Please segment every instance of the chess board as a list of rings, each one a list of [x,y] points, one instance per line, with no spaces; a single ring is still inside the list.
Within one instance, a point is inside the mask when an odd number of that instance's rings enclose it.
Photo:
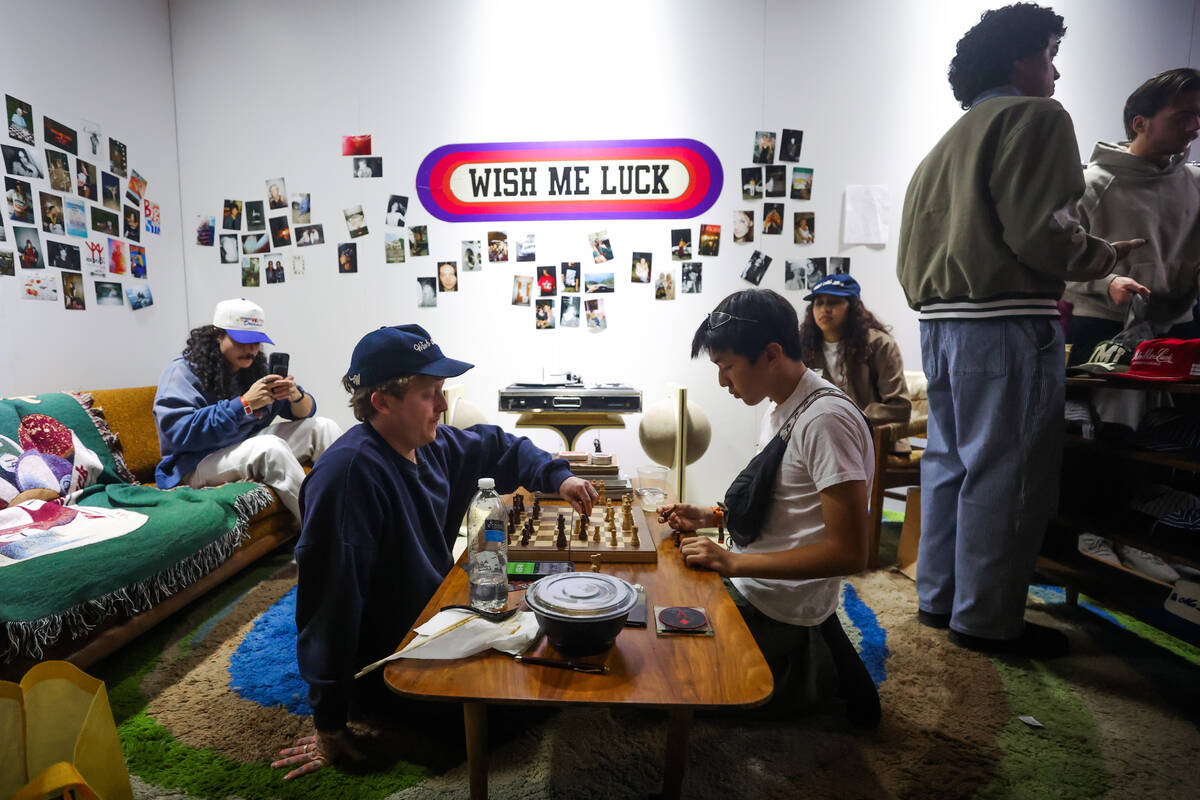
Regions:
[[[508,540],[508,561],[567,561],[589,563],[592,554],[602,554],[601,563],[653,563],[657,561],[657,542],[647,523],[645,515],[641,508],[634,506],[631,511],[633,523],[638,529],[639,544],[634,548],[630,535],[622,530],[621,522],[623,513],[620,503],[613,501],[617,546],[612,546],[609,528],[605,521],[605,508],[598,504],[594,506],[587,524],[587,543],[572,535],[579,516],[569,504],[542,502],[540,517],[534,524],[534,533],[527,545],[521,546],[521,531],[526,519],[532,517],[532,507],[527,504]],[[567,548],[557,548],[557,518],[560,513],[564,516],[567,542]],[[593,541],[595,525],[600,525],[600,541]]]

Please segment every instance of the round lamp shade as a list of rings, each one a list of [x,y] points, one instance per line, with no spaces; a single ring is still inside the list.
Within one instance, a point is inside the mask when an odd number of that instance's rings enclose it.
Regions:
[[[639,440],[646,454],[656,463],[672,467],[676,442],[675,403],[669,399],[664,399],[646,408],[639,426]],[[687,440],[687,464],[694,463],[705,453],[710,443],[712,431],[708,417],[698,404],[688,401],[687,406],[686,434]]]

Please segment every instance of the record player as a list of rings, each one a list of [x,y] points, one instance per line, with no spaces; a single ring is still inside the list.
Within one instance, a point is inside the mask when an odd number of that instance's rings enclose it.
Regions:
[[[632,413],[641,411],[641,392],[630,386],[620,383],[601,383],[586,385],[579,376],[568,372],[559,380],[516,382],[499,391],[499,410],[509,412],[549,412]]]

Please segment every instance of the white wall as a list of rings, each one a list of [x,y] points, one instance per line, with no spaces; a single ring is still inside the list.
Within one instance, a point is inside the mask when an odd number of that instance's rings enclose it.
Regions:
[[[5,344],[0,349],[0,396],[61,390],[106,388],[153,384],[167,361],[183,342],[178,337],[187,311],[179,233],[179,196],[170,33],[166,0],[41,0],[29,3],[5,1],[0,15],[5,51],[0,91],[32,104],[39,161],[45,166],[43,114],[81,132],[83,119],[99,122],[103,133],[100,158],[83,157],[102,171],[108,168],[107,135],[126,143],[130,166],[148,180],[147,197],[159,204],[162,215],[162,235],[141,234],[141,244],[147,249],[148,283],[156,301],[154,306],[134,312],[127,306],[96,306],[92,279],[84,268],[86,311],[67,311],[61,303],[22,300],[23,270],[17,265],[17,277],[0,277],[0,324]],[[14,250],[12,223],[4,207],[8,238],[0,249]],[[41,234],[44,251],[47,238],[81,245],[84,239]],[[50,191],[48,181],[31,181],[36,205],[38,190]],[[126,286],[143,283],[126,275],[111,277]],[[1,136],[5,144],[19,144],[7,136],[7,124]],[[91,232],[92,242],[106,238]],[[35,216],[40,230],[40,207]]]
[[[178,117],[182,214],[188,229],[196,213],[218,215],[224,198],[264,199],[264,180],[282,174],[290,190],[311,192],[314,222],[324,223],[328,245],[297,250],[308,257],[307,277],[280,286],[241,289],[238,266],[219,264],[217,250],[183,242],[190,320],[203,323],[218,299],[245,294],[266,306],[270,330],[326,413],[350,425],[338,381],[355,340],[375,326],[417,321],[432,331],[447,353],[479,364],[465,376],[470,396],[510,429],[515,417],[494,412],[497,389],[520,377],[571,368],[590,381],[624,380],[655,401],[668,381],[684,382],[714,421],[714,444],[690,474],[691,500],[711,503],[752,451],[759,413],[741,406],[716,386],[711,364],[687,359],[689,340],[702,315],[727,294],[747,286],[738,276],[752,247],[731,243],[731,211],[742,207],[737,170],[749,163],[754,130],[798,127],[806,131],[801,165],[816,168],[813,202],[786,202],[788,214],[805,206],[817,214],[817,244],[795,247],[787,235],[754,244],[776,259],[762,285],[782,291],[784,258],[849,254],[869,306],[893,326],[907,361],[919,365],[917,326],[894,279],[895,243],[904,188],[916,163],[960,113],[944,77],[954,44],[988,4],[929,0],[798,3],[785,0],[579,3],[391,2],[236,2],[232,0],[171,0],[170,5]],[[716,222],[724,226],[721,257],[704,259],[704,294],[655,303],[651,287],[629,284],[630,252],[650,249],[657,267],[668,262],[668,231],[682,222],[452,224],[433,221],[416,200],[413,177],[420,160],[435,147],[452,142],[675,137],[695,137],[714,148],[727,171],[726,189],[715,207],[688,225]],[[1120,136],[1120,108],[1127,93],[1156,70],[1190,62],[1196,0],[1055,2],[1070,28],[1057,63],[1063,75],[1057,96],[1073,114],[1085,157],[1093,141]],[[607,297],[609,330],[534,331],[532,311],[507,305],[512,275],[563,261],[589,262],[585,234],[607,227],[616,251],[617,293]],[[485,265],[483,272],[461,275],[463,291],[432,309],[416,309],[416,275],[433,276],[436,260],[458,259],[461,239],[483,239],[490,228],[538,236],[534,264]],[[839,248],[842,188],[846,183],[885,183],[892,190],[891,241],[885,248]],[[390,193],[410,195],[409,224],[429,224],[432,254],[400,265],[383,264],[382,204]],[[383,180],[353,180],[339,146],[342,134],[370,133],[385,165]],[[341,209],[362,202],[372,234],[359,240],[359,274],[336,275],[335,242],[348,240]],[[601,436],[629,467],[645,461],[632,429]],[[176,351],[187,328],[181,317],[169,337]],[[557,449],[556,435],[534,430],[535,442]]]

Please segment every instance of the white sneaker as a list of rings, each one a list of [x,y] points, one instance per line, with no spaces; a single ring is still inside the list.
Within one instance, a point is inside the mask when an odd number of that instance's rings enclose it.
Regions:
[[[1154,554],[1124,545],[1118,545],[1116,549],[1123,565],[1130,569],[1143,575],[1165,583],[1172,584],[1181,577],[1170,565]]]
[[[1077,548],[1080,553],[1091,558],[1107,563],[1113,566],[1121,566],[1121,560],[1114,551],[1109,540],[1090,533],[1081,533],[1078,538]]]

